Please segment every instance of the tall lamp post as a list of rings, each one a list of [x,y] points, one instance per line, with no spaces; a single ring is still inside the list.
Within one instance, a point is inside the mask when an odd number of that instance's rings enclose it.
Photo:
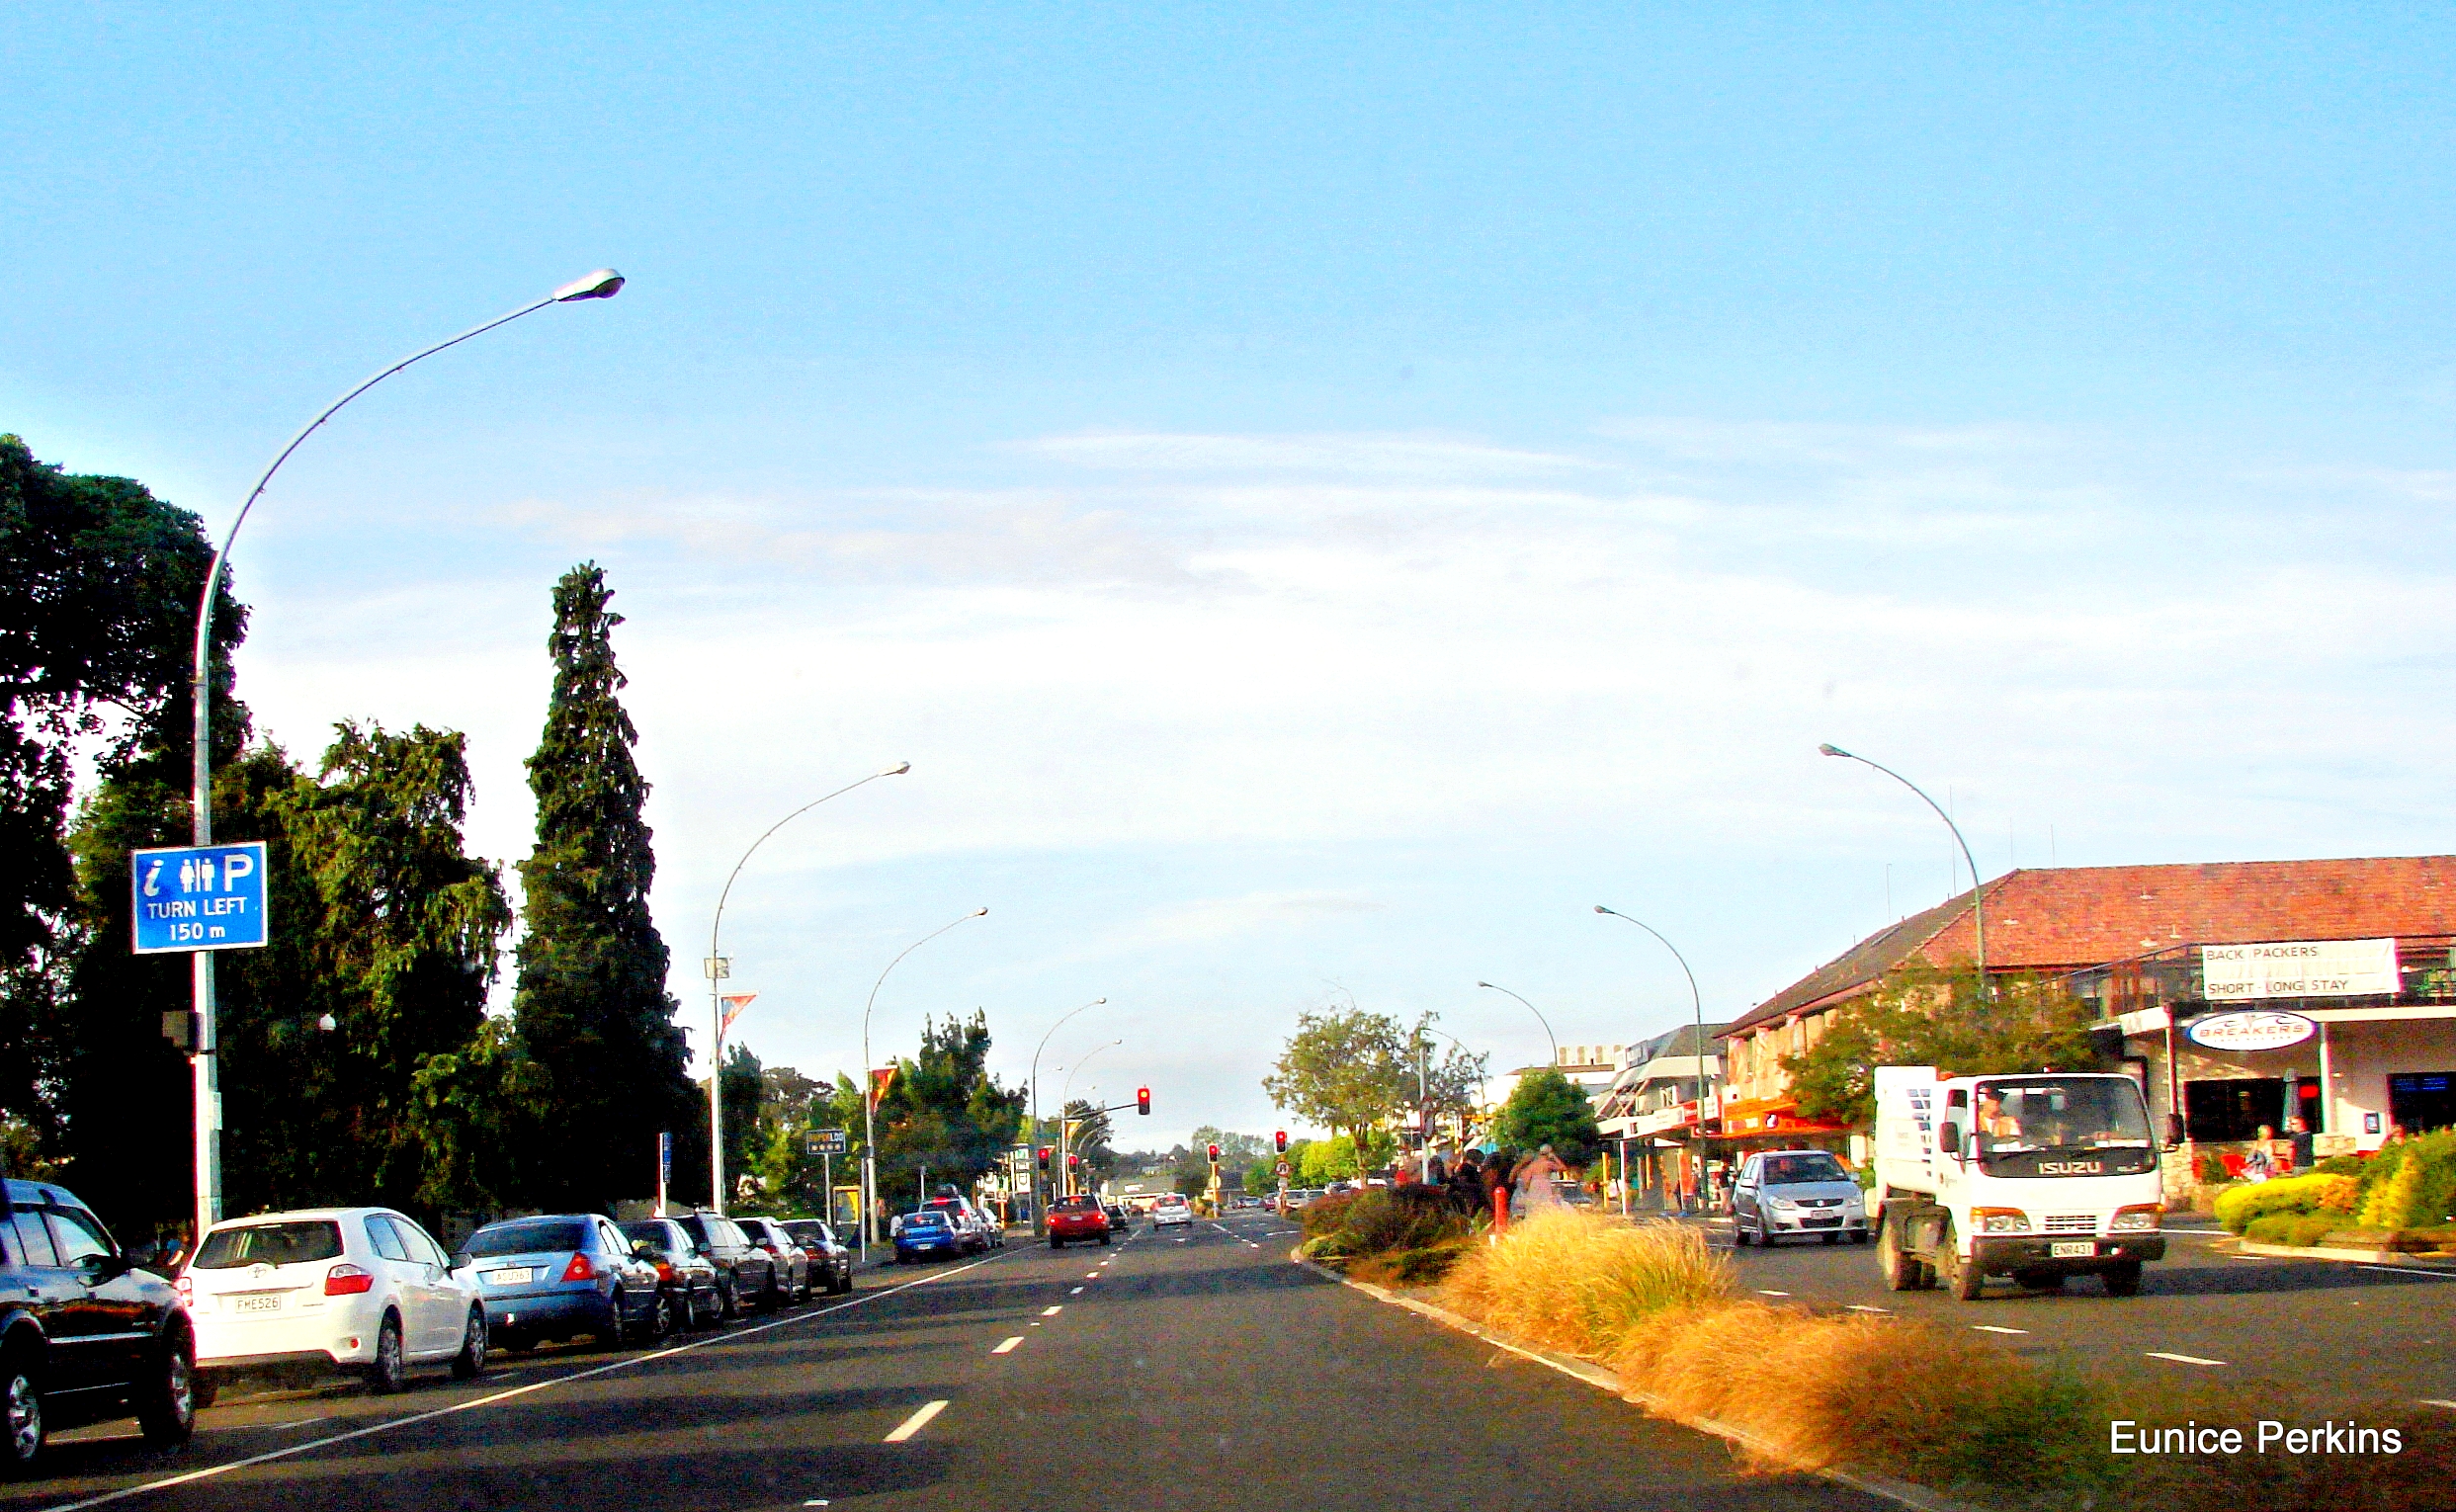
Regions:
[[[1669,950],[1682,968],[1691,988],[1695,1039],[1693,1045],[1696,1096],[1701,1124],[1705,1115],[1704,1098],[1702,1004],[1695,977],[1684,957],[1669,940],[1645,922],[1602,904],[1595,904],[1593,909],[1597,914],[1620,918],[1645,930]]]
[[[984,916],[989,911],[984,905],[918,939],[892,959],[875,983],[865,1007],[862,1036],[864,1082],[863,1086],[865,1138],[862,1168],[863,1201],[861,1259],[866,1264],[876,1222],[875,1110],[878,1094],[871,1050],[870,1029],[872,1012],[878,992],[894,966],[924,944],[974,918]]]
[[[1955,838],[1972,873],[1974,882],[1973,902],[1975,944],[1980,991],[1983,1000],[1991,1000],[1993,994],[1988,977],[1983,909],[1984,884],[1970,847],[1950,814],[1922,790],[1902,775],[1876,762],[1823,742],[1819,748],[1821,754],[1859,762],[1892,778],[1913,793],[1945,822]]]
[[[712,1209],[718,1214],[724,1212],[725,1197],[720,1087],[725,1026],[720,992],[726,968],[720,947],[721,918],[731,886],[750,858],[765,841],[794,819],[821,803],[881,778],[905,774],[910,770],[910,762],[900,762],[803,804],[770,826],[751,843],[724,882],[712,923],[711,944],[706,968],[710,980],[713,1051],[711,1060],[710,1107]]]
[[[612,269],[599,269],[540,298],[395,362],[342,394],[296,434],[260,474],[216,549],[204,585],[197,619],[192,675],[193,720],[192,818],[194,844],[202,847],[212,843],[211,766],[212,640],[214,605],[233,544],[252,507],[290,457],[338,411],[383,379],[431,356],[554,303],[612,297],[626,280]],[[192,959],[193,1001],[197,1030],[193,1059],[195,1098],[196,1242],[202,1242],[205,1230],[221,1217],[219,1141],[221,1113],[218,1086],[213,954],[200,949]]]
[[[1036,1048],[1030,1077],[1031,1123],[1027,1142],[1037,1149],[1038,1129],[1037,1074],[1038,1062],[1047,1045],[1058,1029],[1073,1017],[1092,1007],[1104,1005],[1107,1000],[1102,996],[1069,1011],[1053,1024]],[[1036,1237],[1045,1231],[1045,1216],[1042,1191],[1036,1176],[1034,1180],[1033,1220]],[[1037,1171],[1037,1158],[1032,1167]]]
[[[1536,1007],[1521,995],[1511,990],[1486,981],[1478,981],[1477,987],[1497,991],[1516,999],[1533,1013],[1543,1027],[1551,1044],[1553,1064],[1557,1067],[1559,1063],[1558,1045],[1548,1022]]]
[[[1073,1196],[1070,1164],[1066,1159],[1071,1149],[1071,1141],[1066,1127],[1064,1109],[1069,1101],[1073,1076],[1091,1058],[1107,1049],[1124,1044],[1121,1039],[1108,1042],[1085,1052],[1069,1069],[1061,1090],[1059,1117],[1061,1134],[1059,1150],[1060,1160],[1060,1179],[1063,1183],[1064,1196]]]

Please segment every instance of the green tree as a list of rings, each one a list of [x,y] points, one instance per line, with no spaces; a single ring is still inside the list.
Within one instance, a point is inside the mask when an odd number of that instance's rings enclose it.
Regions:
[[[1549,1143],[1562,1161],[1572,1167],[1583,1167],[1599,1148],[1600,1136],[1586,1091],[1556,1068],[1547,1065],[1523,1075],[1499,1114],[1496,1133],[1502,1144],[1530,1152]]]
[[[1374,1129],[1398,1109],[1412,1105],[1417,1079],[1399,1025],[1390,1017],[1354,1009],[1301,1013],[1298,1026],[1263,1086],[1277,1107],[1335,1133]]]
[[[984,1069],[990,1041],[984,1014],[977,1011],[968,1020],[924,1021],[919,1055],[901,1063],[893,1086],[881,1102],[877,1190],[892,1207],[917,1194],[924,1166],[931,1188],[946,1183],[965,1189],[985,1173],[1014,1140],[1025,1116],[1023,1091],[1004,1088]]]
[[[1916,959],[1885,976],[1870,996],[1830,1011],[1816,1043],[1779,1060],[1805,1118],[1868,1126],[1874,1122],[1873,1069],[1880,1064],[1932,1065],[1953,1076],[2094,1068],[2099,1060],[2088,1030],[2094,1012],[2060,982],[2027,974],[1994,977],[1992,996],[1983,993],[1974,965],[1964,960],[1944,968]]]
[[[147,836],[172,844],[188,839],[189,679],[196,611],[213,550],[198,519],[126,478],[75,475],[37,462],[21,438],[0,434],[0,1122],[12,1127],[13,1170],[68,1168],[89,1200],[109,1205],[132,1226],[142,1218],[175,1218],[189,1206],[185,1165],[159,1158],[166,1141],[185,1142],[187,1065],[158,1036],[161,1009],[184,1006],[186,961],[149,957],[140,970],[97,972],[102,956],[127,957],[125,900],[119,904],[119,930],[79,878],[68,827],[74,748],[90,750],[101,785],[120,784],[119,802],[132,820],[141,803]],[[243,636],[247,615],[225,584],[217,590],[211,673],[215,688],[213,741],[216,764],[230,759],[246,738],[247,711],[231,695],[231,652]],[[110,995],[82,996],[76,981],[112,974]],[[94,1114],[71,1131],[76,1106]]]
[[[617,666],[610,633],[619,623],[602,570],[588,562],[569,570],[555,585],[550,648],[555,671],[544,735],[528,766],[538,813],[537,846],[521,866],[526,931],[519,946],[515,1016],[527,1052],[553,1075],[554,1107],[540,1129],[533,1202],[543,1207],[597,1207],[652,1188],[655,1134],[688,1127],[697,1112],[674,1002],[664,988],[670,958],[649,914],[648,895],[655,868],[650,831],[641,814],[648,790],[634,761],[635,729],[618,697],[627,681]]]

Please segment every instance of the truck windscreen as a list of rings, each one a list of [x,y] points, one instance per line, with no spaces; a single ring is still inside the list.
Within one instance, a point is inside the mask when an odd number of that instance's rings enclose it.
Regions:
[[[2135,1174],[2153,1169],[2157,1159],[2145,1106],[2136,1085],[2127,1077],[2064,1077],[2039,1075],[1989,1079],[1977,1085],[1971,1139],[1986,1174],[2002,1177],[2049,1177]]]

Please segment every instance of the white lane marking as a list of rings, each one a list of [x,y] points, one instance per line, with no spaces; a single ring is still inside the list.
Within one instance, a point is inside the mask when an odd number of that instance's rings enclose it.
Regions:
[[[1786,1291],[1767,1289],[1757,1289],[1760,1295],[1772,1297],[1789,1297],[1794,1294]]]
[[[1974,1330],[2008,1335],[2027,1335],[2030,1330],[1997,1325],[1970,1325]]]
[[[946,1398],[928,1402],[905,1419],[884,1439],[885,1443],[901,1443],[909,1440],[938,1415],[951,1403]]]
[[[258,1425],[269,1431],[282,1431],[334,1420],[334,1415],[326,1415],[272,1424]]]
[[[1002,1355],[1012,1351],[1024,1342],[1024,1336],[1012,1336],[1007,1338],[993,1348],[990,1352],[994,1355]]]
[[[1077,1286],[1069,1290],[1068,1296],[1079,1295],[1086,1290],[1084,1286]]]
[[[2456,1400],[2433,1398],[2420,1398],[2421,1404],[2431,1405],[2443,1408],[2456,1409]]]
[[[215,1477],[266,1463],[294,1457],[315,1449],[377,1435],[501,1402],[551,1386],[616,1372],[852,1308],[995,1262],[1004,1255],[992,1255],[943,1271],[939,1271],[882,1290],[870,1291],[830,1305],[637,1356],[517,1386],[460,1403],[338,1433],[231,1462],[44,1508],[41,1512],[78,1512],[151,1491]]]
[[[2229,1362],[2174,1353],[2153,1351],[2146,1353],[2146,1357],[2160,1359],[2172,1362],[2205,1367],[2225,1367]]]
[[[1087,1281],[1100,1279],[1099,1271],[1090,1273],[1086,1273],[1085,1279]]]
[[[2456,1272],[2441,1270],[2431,1270],[2379,1263],[2366,1263],[2361,1268],[2372,1271],[2384,1271],[2412,1275],[2428,1276],[2440,1279],[2456,1279]]]
[[[1042,1313],[1043,1317],[1055,1316],[1062,1310],[1062,1304],[1053,1304],[1043,1309]]]
[[[1889,1315],[1892,1309],[1866,1304],[1849,1304],[1847,1310],[1883,1315]]]

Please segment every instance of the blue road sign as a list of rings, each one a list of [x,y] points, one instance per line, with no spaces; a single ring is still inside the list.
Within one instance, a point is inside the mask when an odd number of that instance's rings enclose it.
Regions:
[[[134,851],[132,868],[134,948],[136,954],[187,952],[264,947],[268,942],[266,848],[262,841],[223,845]]]

